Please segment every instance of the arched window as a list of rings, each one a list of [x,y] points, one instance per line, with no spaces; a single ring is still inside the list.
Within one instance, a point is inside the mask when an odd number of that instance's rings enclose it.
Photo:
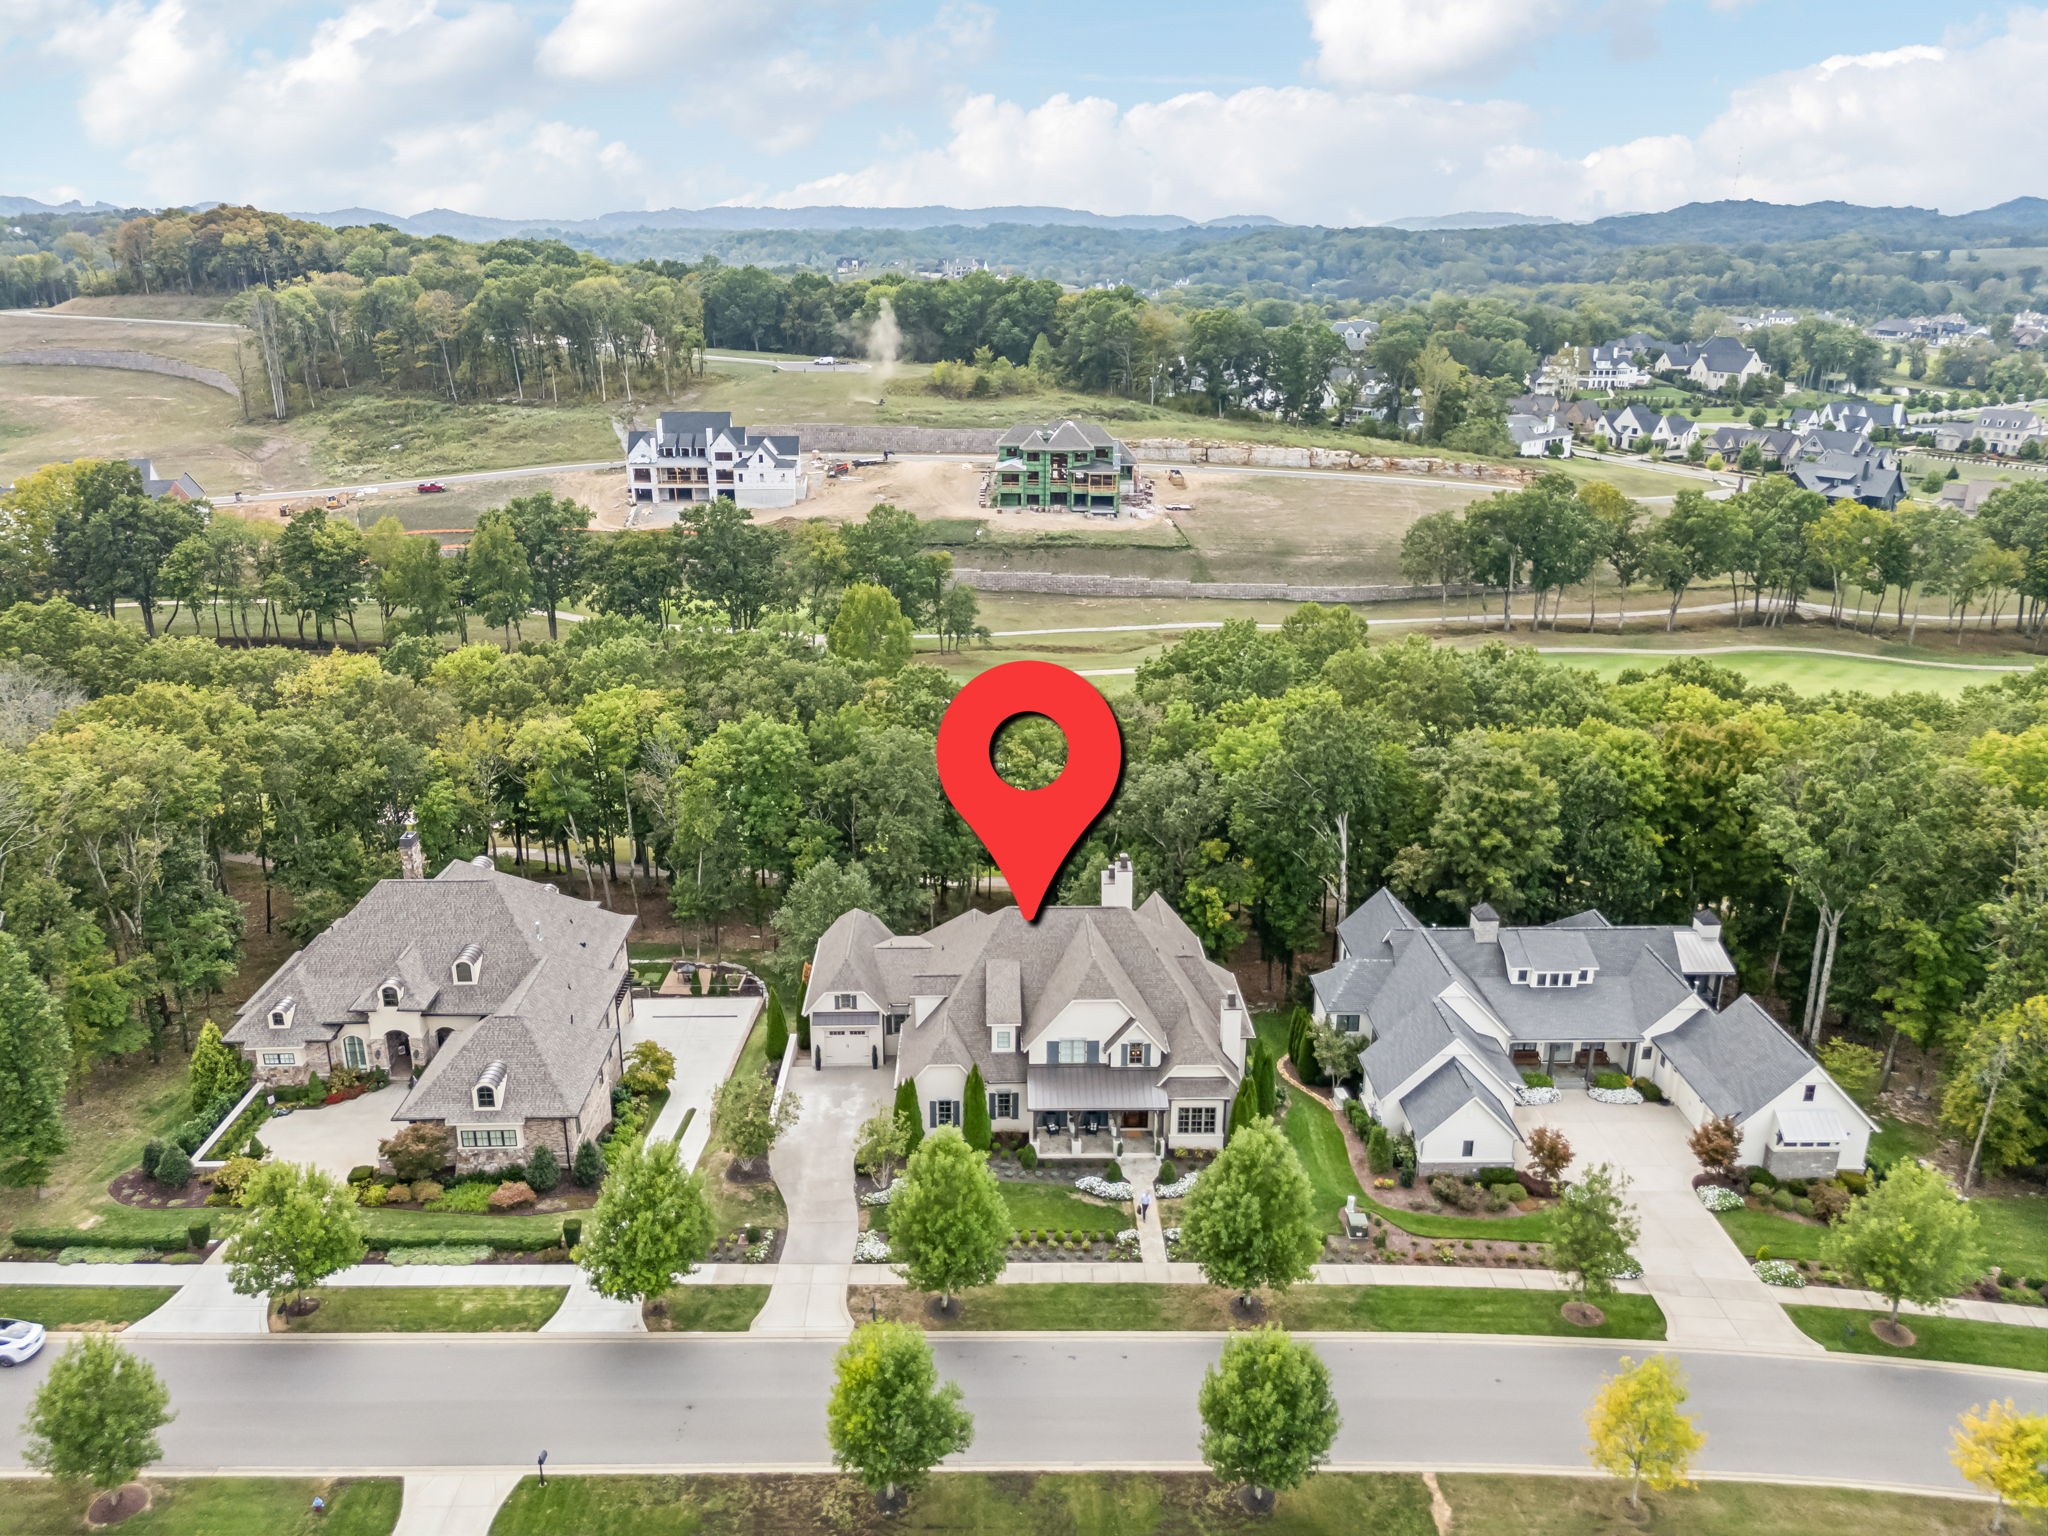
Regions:
[[[458,960],[455,964],[453,970],[454,981],[458,984],[468,985],[474,983],[474,969],[471,963],[465,960]]]
[[[399,988],[388,985],[381,989],[381,1000],[383,1007],[394,1008],[398,1005],[400,997]]]
[[[367,1054],[364,1042],[359,1036],[347,1036],[343,1042],[343,1052],[345,1064],[352,1069],[364,1069],[367,1065]]]
[[[480,1109],[495,1109],[496,1105],[496,1089],[486,1083],[478,1086],[475,1093],[476,1107]]]

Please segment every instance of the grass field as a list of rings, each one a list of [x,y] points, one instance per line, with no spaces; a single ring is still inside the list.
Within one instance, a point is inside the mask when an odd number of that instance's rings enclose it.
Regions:
[[[1229,1490],[1202,1474],[941,1474],[914,1495],[899,1514],[882,1515],[853,1479],[827,1476],[696,1476],[551,1477],[543,1490],[532,1477],[522,1480],[496,1518],[492,1536],[795,1536],[830,1530],[848,1536],[966,1532],[976,1536],[1333,1536],[1437,1536],[1427,1484],[1413,1474],[1318,1474],[1281,1496],[1272,1514],[1250,1515]],[[1989,1509],[1981,1502],[1851,1490],[1721,1482],[1645,1496],[1640,1514],[1629,1512],[1626,1486],[1615,1479],[1457,1475],[1439,1477],[1452,1536],[1835,1536],[1975,1536],[1989,1525]]]
[[[480,1286],[374,1287],[329,1287],[316,1292],[322,1304],[308,1316],[288,1318],[285,1331],[293,1333],[367,1333],[372,1332],[459,1333],[536,1332],[558,1309],[567,1292],[567,1286]]]
[[[662,1298],[662,1311],[657,1314],[643,1309],[645,1323],[650,1331],[711,1332],[745,1332],[766,1301],[770,1287],[765,1285],[675,1285]]]
[[[116,1527],[126,1536],[312,1536],[388,1536],[397,1522],[404,1485],[397,1478],[348,1480],[210,1477],[166,1479],[152,1483],[153,1507]],[[83,1517],[87,1496],[44,1479],[0,1480],[0,1528],[13,1536],[70,1536],[87,1530]],[[316,1494],[326,1499],[326,1512],[315,1516],[310,1507]]]
[[[2002,666],[1949,667],[1922,665],[1879,657],[1820,655],[1799,647],[1748,652],[1716,647],[1708,650],[1709,658],[1760,685],[1781,685],[1801,694],[1821,694],[1834,691],[1860,691],[1872,693],[1924,692],[1953,697],[1972,687],[2013,674]],[[1653,670],[1663,659],[1646,646],[1640,655],[1583,654],[1566,647],[1544,647],[1552,659],[1591,670],[1611,682],[1627,670]]]
[[[49,1328],[123,1327],[142,1320],[178,1293],[175,1287],[164,1285],[0,1285],[0,1317],[22,1318]]]
[[[1399,1285],[1346,1286],[1304,1285],[1264,1297],[1267,1318],[1292,1330],[1312,1332],[1474,1333],[1662,1340],[1667,1324],[1655,1301],[1645,1296],[1616,1296],[1604,1305],[1608,1319],[1597,1329],[1579,1329],[1560,1315],[1567,1295],[1556,1291],[1518,1291]],[[943,1322],[928,1315],[926,1296],[903,1287],[855,1287],[848,1297],[852,1314],[865,1317],[872,1302],[882,1314],[931,1328],[1032,1331],[1087,1330],[1169,1331],[1230,1329],[1244,1324],[1232,1315],[1230,1294],[1210,1286],[1112,1282],[996,1285],[964,1293],[956,1316]]]
[[[1830,1351],[1885,1358],[1941,1361],[2048,1373],[2048,1330],[1946,1317],[1906,1316],[1900,1320],[1917,1337],[1914,1346],[1901,1349],[1881,1341],[1870,1330],[1871,1320],[1888,1316],[1887,1312],[1818,1306],[1790,1306],[1785,1309],[1797,1327]]]

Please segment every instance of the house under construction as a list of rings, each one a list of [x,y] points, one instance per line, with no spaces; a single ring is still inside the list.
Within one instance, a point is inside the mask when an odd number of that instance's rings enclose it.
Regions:
[[[1126,447],[1095,424],[1068,420],[1049,426],[1015,426],[999,440],[988,498],[996,508],[1071,511],[1110,517],[1120,515],[1125,497],[1134,488],[1134,463]]]

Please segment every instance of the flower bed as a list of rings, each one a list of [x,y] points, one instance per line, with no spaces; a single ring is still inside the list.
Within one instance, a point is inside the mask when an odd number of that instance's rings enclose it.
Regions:
[[[1174,1182],[1156,1188],[1155,1193],[1158,1199],[1175,1199],[1183,1197],[1192,1191],[1200,1175],[1200,1169],[1190,1171]]]
[[[1744,1207],[1745,1202],[1743,1196],[1734,1190],[1719,1185],[1702,1185],[1696,1191],[1697,1198],[1708,1211],[1717,1213]]]
[[[1543,1086],[1539,1087],[1524,1087],[1516,1090],[1518,1102],[1526,1106],[1541,1106],[1559,1102],[1562,1096],[1561,1091],[1554,1086]]]
[[[896,1186],[893,1184],[884,1188],[861,1193],[858,1202],[864,1207],[877,1207],[889,1204]]]
[[[1114,1202],[1127,1202],[1133,1199],[1135,1193],[1131,1184],[1121,1181],[1113,1182],[1095,1175],[1085,1175],[1074,1180],[1074,1187],[1096,1198]]]
[[[862,1233],[857,1241],[853,1257],[855,1263],[888,1263],[891,1255],[886,1237],[880,1233],[868,1231]]]
[[[1797,1265],[1788,1260],[1768,1259],[1753,1263],[1752,1268],[1757,1278],[1766,1285],[1790,1288],[1804,1288],[1807,1283],[1805,1276]]]
[[[1597,1102],[1613,1105],[1639,1105],[1645,1102],[1643,1095],[1632,1087],[1624,1088],[1612,1088],[1592,1087],[1587,1090],[1589,1097]]]

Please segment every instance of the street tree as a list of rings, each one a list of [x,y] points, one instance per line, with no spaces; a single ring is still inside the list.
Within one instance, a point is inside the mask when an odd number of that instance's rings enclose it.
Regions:
[[[1269,1288],[1282,1291],[1309,1276],[1324,1240],[1310,1182],[1292,1146],[1271,1120],[1259,1119],[1233,1129],[1229,1141],[1187,1197],[1182,1224],[1182,1241],[1210,1283],[1239,1292],[1240,1307],[1250,1309],[1254,1290]]]
[[[1985,1254],[1978,1240],[1978,1217],[1938,1170],[1911,1160],[1899,1163],[1884,1180],[1850,1202],[1848,1208],[1822,1238],[1822,1260],[1861,1288],[1876,1292],[1890,1304],[1889,1318],[1872,1329],[1891,1344],[1911,1343],[1911,1335],[1897,1322],[1902,1301],[1931,1306],[1945,1302],[1963,1285],[1982,1272]]]
[[[24,1427],[26,1439],[23,1455],[28,1464],[62,1482],[104,1493],[119,1488],[163,1455],[157,1432],[174,1419],[167,1390],[151,1365],[122,1347],[110,1333],[83,1333],[54,1363],[35,1395]]]
[[[1587,1417],[1590,1436],[1589,1456],[1596,1467],[1614,1476],[1630,1479],[1630,1508],[1640,1508],[1640,1492],[1645,1485],[1654,1491],[1692,1486],[1687,1474],[1706,1438],[1681,1410],[1689,1395],[1683,1371],[1670,1356],[1657,1355],[1638,1362],[1624,1355],[1616,1375],[1605,1378]]]
[[[1640,1224],[1627,1203],[1628,1179],[1603,1163],[1589,1168],[1562,1192],[1552,1218],[1549,1252],[1551,1267],[1561,1275],[1578,1305],[1593,1307],[1614,1293],[1614,1281],[1633,1265],[1632,1248],[1640,1234]]]
[[[837,1355],[835,1383],[827,1409],[828,1435],[836,1465],[853,1472],[885,1508],[894,1509],[905,1495],[923,1485],[931,1469],[947,1456],[964,1452],[972,1443],[973,1416],[959,1406],[961,1394],[957,1384],[939,1382],[930,1345],[921,1329],[895,1322],[872,1322],[859,1325]]]
[[[1199,1394],[1203,1458],[1220,1481],[1245,1487],[1254,1507],[1270,1508],[1276,1494],[1297,1487],[1328,1457],[1341,1420],[1327,1367],[1313,1347],[1270,1325],[1231,1334],[1216,1364],[1206,1370]]]
[[[2004,1531],[2007,1506],[2028,1510],[2048,1509],[2048,1415],[2019,1413],[2010,1398],[1965,1411],[1954,1434],[1950,1460],[1964,1478],[1995,1497],[1992,1532]]]
[[[973,1149],[957,1129],[946,1125],[926,1136],[911,1154],[889,1202],[888,1238],[891,1251],[907,1283],[918,1291],[937,1295],[941,1310],[950,1310],[957,1291],[994,1283],[1004,1268],[1013,1224],[985,1154]]]
[[[266,1162],[245,1184],[240,1201],[248,1214],[228,1241],[225,1255],[231,1284],[237,1294],[266,1296],[272,1304],[289,1306],[324,1278],[359,1263],[366,1252],[358,1203],[348,1187],[316,1166]]]
[[[710,1251],[714,1237],[711,1212],[699,1179],[681,1166],[676,1142],[664,1140],[614,1148],[611,1164],[574,1256],[597,1293],[611,1300],[653,1301],[656,1306],[678,1277],[689,1274]]]
[[[714,1113],[720,1145],[730,1152],[743,1171],[751,1172],[757,1159],[767,1156],[778,1139],[796,1120],[801,1106],[795,1092],[784,1091],[778,1100],[775,1080],[765,1075],[736,1074],[721,1085],[715,1098]]]

